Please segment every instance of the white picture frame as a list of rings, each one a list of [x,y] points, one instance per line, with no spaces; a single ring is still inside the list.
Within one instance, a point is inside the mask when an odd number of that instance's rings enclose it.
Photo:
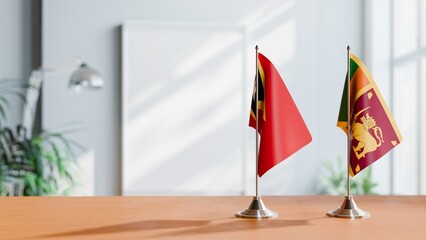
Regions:
[[[245,160],[246,138],[244,128],[247,128],[248,116],[247,102],[250,97],[247,93],[246,33],[243,27],[236,25],[201,23],[151,22],[125,22],[122,27],[122,51],[121,130],[122,195],[236,195],[243,194],[245,186]]]

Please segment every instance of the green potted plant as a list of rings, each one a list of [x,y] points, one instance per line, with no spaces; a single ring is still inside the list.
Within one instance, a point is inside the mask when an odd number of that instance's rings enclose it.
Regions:
[[[10,108],[10,104],[8,96],[12,95],[19,98],[25,103],[26,100],[24,92],[32,87],[28,84],[13,80],[2,80],[0,83],[0,195],[7,196],[29,196],[52,195],[67,195],[75,184],[75,179],[73,169],[77,166],[75,159],[74,148],[80,146],[64,136],[65,131],[59,132],[39,131],[27,136],[25,127],[18,125],[14,131],[4,124],[7,117],[7,112]]]
[[[318,192],[320,194],[345,195],[347,191],[347,173],[345,165],[340,157],[337,157],[336,162],[328,161],[324,162],[322,174],[320,176],[320,184]],[[374,182],[372,178],[372,170],[371,166],[366,169],[350,180],[350,189],[352,194],[357,195],[367,195],[376,194],[375,189],[378,185],[378,183]]]

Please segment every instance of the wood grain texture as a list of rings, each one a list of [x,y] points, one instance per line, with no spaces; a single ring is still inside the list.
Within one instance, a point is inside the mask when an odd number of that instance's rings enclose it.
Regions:
[[[426,239],[426,196],[356,196],[355,199],[359,207],[371,213],[371,217],[367,219],[350,220],[326,217],[326,212],[339,206],[344,197],[334,196],[286,196],[262,197],[265,203],[270,209],[279,212],[279,218],[268,220],[251,220],[235,218],[234,213],[248,207],[252,197],[198,197],[4,197],[0,198],[0,239],[305,239],[357,239]]]

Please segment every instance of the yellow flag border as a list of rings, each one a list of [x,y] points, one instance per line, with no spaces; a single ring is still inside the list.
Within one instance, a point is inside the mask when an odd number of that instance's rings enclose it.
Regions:
[[[264,98],[266,98],[265,87],[266,89],[265,82],[265,74],[262,66],[260,62],[260,60],[258,60],[258,68],[260,76],[261,81],[263,86],[264,93]],[[263,112],[263,120],[266,121],[266,115],[265,102],[263,101],[259,101],[257,102],[258,108],[258,110],[262,110]],[[253,112],[253,109],[250,110],[250,115],[255,119],[256,119],[256,115],[258,115]],[[258,89],[255,90],[258,91]],[[256,74],[258,74],[257,72]],[[254,83],[256,84],[256,82]],[[256,85],[254,86],[256,87]]]
[[[258,68],[259,70],[262,83],[264,92],[264,100],[262,108],[263,112],[263,120],[266,121],[266,102],[266,94],[265,75],[264,71],[259,59],[258,60]]]
[[[388,106],[384,100],[372,76],[365,65],[364,64],[357,56],[352,53],[350,53],[350,57],[361,69],[367,77],[369,80],[372,87],[376,93],[379,100],[396,134],[400,143],[402,140],[403,139],[398,127],[397,126],[390,111]],[[362,94],[372,88],[365,88],[369,85],[363,88],[360,92],[363,91],[360,95],[357,94],[355,100]]]

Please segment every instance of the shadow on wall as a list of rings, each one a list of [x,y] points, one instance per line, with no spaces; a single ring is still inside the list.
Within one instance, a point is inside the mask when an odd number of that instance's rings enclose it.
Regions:
[[[254,160],[254,137],[253,130],[247,126],[254,71],[254,45],[266,46],[263,51],[274,63],[278,69],[295,65],[295,52],[297,48],[295,1],[281,1],[262,4],[253,10],[233,28],[228,25],[200,28],[194,26],[142,24],[124,31],[123,66],[124,81],[126,85],[123,96],[126,102],[124,129],[123,195],[153,194],[157,195],[172,194],[243,194],[247,183],[255,179],[251,176]],[[297,89],[297,94],[302,91],[305,95],[307,87],[301,81],[293,81],[296,72],[289,68],[283,77],[287,84]],[[280,172],[275,172],[269,177],[277,183],[296,175],[291,174],[286,177]]]

